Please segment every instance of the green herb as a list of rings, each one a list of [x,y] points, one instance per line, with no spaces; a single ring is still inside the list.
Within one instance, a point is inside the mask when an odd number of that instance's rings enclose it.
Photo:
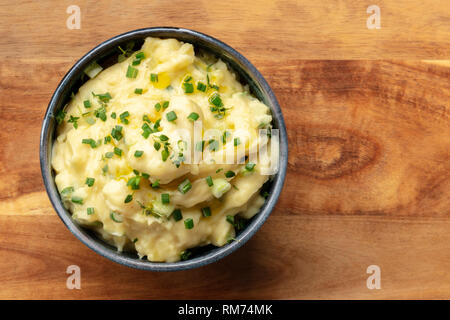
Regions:
[[[161,194],[161,202],[164,204],[169,204],[170,202],[170,195],[168,194]]]
[[[94,141],[96,140],[90,139],[82,139],[82,143],[84,144],[88,144],[92,147],[90,148],[96,148],[97,146],[96,142]]]
[[[224,169],[222,168],[220,168],[216,170],[216,173],[218,173]]]
[[[199,118],[199,114],[194,112],[192,112],[192,114],[191,112],[187,118],[191,121],[195,121]]]
[[[151,133],[153,133],[152,129],[150,127],[147,123],[144,123],[141,128],[142,128],[143,131],[142,136],[146,139],[148,138]]]
[[[197,85],[197,90],[204,92],[206,91],[207,86],[203,83],[202,82],[198,82]]]
[[[106,174],[107,173],[109,168],[108,165],[105,165],[102,169],[103,174]]]
[[[225,177],[227,178],[231,178],[235,176],[235,173],[232,171],[228,171],[225,173]]]
[[[132,190],[138,190],[139,188],[141,177],[137,175],[128,180],[127,185],[128,186],[130,186]]]
[[[172,215],[175,221],[178,221],[182,219],[183,218],[182,213],[180,209],[175,209],[172,213]]]
[[[63,110],[59,110],[55,116],[55,118],[58,124],[61,124],[63,122],[66,115],[66,112]]]
[[[88,207],[87,210],[87,215],[91,215],[94,214],[95,210],[93,207]]]
[[[188,250],[185,250],[181,252],[180,255],[180,259],[183,261],[190,259],[189,258],[192,254],[192,252]]]
[[[161,154],[162,158],[162,161],[165,162],[169,156],[169,151],[165,148],[166,149],[162,150]]]
[[[146,179],[149,179],[150,175],[146,173],[142,173],[141,176]]]
[[[184,82],[190,82],[192,80],[192,76],[187,76],[184,80]]]
[[[240,138],[238,137],[236,138],[234,138],[234,146],[237,146],[241,144]]]
[[[224,145],[226,143],[229,136],[231,135],[230,132],[226,131],[225,130],[222,137],[222,141]]]
[[[138,238],[135,238],[133,241],[133,243],[136,243],[138,240]]]
[[[122,138],[123,137],[122,132],[123,127],[119,125],[116,125],[112,130],[111,135],[115,140],[120,141]]]
[[[133,200],[133,196],[132,194],[128,194],[125,199],[124,202],[124,203],[128,203],[132,201]]]
[[[73,123],[73,126],[76,130],[78,127],[78,122],[77,122],[79,118],[80,117],[75,117],[71,115],[70,116],[70,120],[69,118],[68,123]]]
[[[91,106],[91,102],[89,100],[85,100],[83,103],[85,108],[90,108]]]
[[[89,186],[87,187],[91,187],[93,186],[95,182],[95,178],[93,178],[87,177],[85,183],[87,185]]]
[[[210,207],[205,207],[201,209],[202,213],[202,214],[204,217],[208,217],[211,216],[211,211]]]
[[[123,222],[123,218],[121,214],[117,212],[113,211],[110,213],[110,217],[114,222],[118,223],[122,223]]]
[[[169,104],[169,101],[163,101],[162,103],[162,107],[164,110],[168,108]]]
[[[136,150],[134,154],[135,157],[138,158],[142,156],[144,152],[145,151]]]
[[[103,106],[101,107],[100,108],[95,110],[94,113],[95,117],[99,118],[103,121],[106,121],[107,118],[106,113],[106,108]]]
[[[121,113],[119,117],[122,123],[127,124],[129,124],[129,120],[127,119],[130,115],[128,111],[124,111],[126,112]]]
[[[136,88],[134,92],[136,94],[142,94],[143,93],[143,89],[141,88]]]
[[[65,188],[61,191],[61,195],[66,195],[70,193],[74,192],[74,187],[72,186],[70,186]]]
[[[209,101],[210,103],[217,107],[222,107],[223,105],[222,99],[218,93],[215,93],[210,96]]]
[[[154,147],[157,152],[160,148],[161,146],[161,144],[159,142],[155,141],[154,143]]]
[[[109,159],[110,159],[114,156],[114,152],[107,152],[106,154],[105,152],[105,157]]]
[[[145,59],[145,53],[141,51],[142,52],[137,53],[135,57],[137,58],[135,59],[141,59],[139,60]]]
[[[127,72],[126,73],[126,77],[129,78],[136,78],[138,73],[138,69],[136,68],[131,67],[133,66],[128,66]]]
[[[194,89],[193,84],[185,82],[183,84],[183,88],[185,93],[193,93]]]
[[[151,187],[156,189],[157,188],[161,187],[160,186],[159,180],[156,180],[156,181],[152,183]]]
[[[105,103],[109,102],[110,99],[112,99],[112,97],[109,92],[107,92],[103,94],[96,94],[92,92],[92,94],[93,96],[98,98],[101,102]]]
[[[106,144],[110,143],[112,138],[111,137],[110,135],[109,135],[105,137],[104,140],[104,144]]]
[[[266,199],[267,199],[267,198],[269,195],[270,194],[266,191],[262,193],[262,197]]]
[[[172,111],[168,113],[167,112],[166,117],[169,122],[173,121],[177,119],[177,116],[175,112],[173,111]]]
[[[160,140],[163,141],[167,141],[170,139],[165,135],[161,134],[159,137]]]
[[[207,176],[209,177],[206,177],[206,181],[209,187],[213,186],[213,181],[211,176]]]
[[[114,154],[115,154],[120,157],[122,156],[122,150],[120,148],[116,147],[114,147]]]
[[[161,105],[159,102],[154,105],[156,106],[154,106],[156,111],[159,112],[161,109]]]
[[[184,224],[186,229],[192,229],[194,226],[194,222],[192,218],[188,218],[184,220]]]
[[[74,203],[79,204],[83,204],[83,199],[80,197],[76,196],[72,196],[71,201]]]
[[[151,82],[158,82],[158,74],[151,73],[150,78]]]
[[[192,185],[189,179],[185,179],[178,187],[179,192],[183,193],[181,194],[186,194],[192,187]]]
[[[253,170],[256,165],[257,164],[249,162],[245,165],[245,169],[248,171],[253,171]]]
[[[234,227],[235,217],[231,215],[227,215],[226,217],[226,221],[233,225]]]

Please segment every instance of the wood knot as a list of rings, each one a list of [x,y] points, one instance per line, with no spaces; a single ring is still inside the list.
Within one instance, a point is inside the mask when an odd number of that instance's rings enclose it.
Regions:
[[[303,174],[319,179],[333,179],[352,174],[363,169],[373,163],[374,163],[380,150],[378,144],[370,139],[354,131],[325,126],[304,126],[297,130],[296,135],[296,147],[297,151],[293,160],[295,167]]]

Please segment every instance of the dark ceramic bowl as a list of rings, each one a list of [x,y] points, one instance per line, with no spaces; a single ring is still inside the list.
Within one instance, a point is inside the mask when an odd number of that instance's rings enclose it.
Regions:
[[[264,78],[248,60],[235,50],[221,41],[201,33],[187,29],[167,27],[157,27],[136,30],[119,35],[102,43],[90,51],[84,56],[72,67],[59,84],[50,101],[43,122],[40,140],[40,160],[43,179],[49,197],[58,215],[73,234],[86,245],[99,254],[115,262],[134,268],[156,271],[170,271],[183,270],[203,266],[216,261],[226,256],[241,246],[252,237],[265,221],[273,209],[282,190],[286,172],[288,152],[287,135],[284,121],[280,107],[274,94]],[[205,50],[222,59],[235,71],[243,83],[248,83],[253,94],[271,108],[273,119],[273,127],[279,129],[280,145],[280,153],[279,170],[268,184],[264,186],[269,194],[260,212],[251,219],[245,228],[236,236],[236,240],[222,247],[207,246],[196,249],[189,260],[172,263],[157,263],[139,259],[136,253],[120,252],[99,238],[92,232],[82,227],[72,220],[71,215],[64,207],[54,181],[54,174],[51,167],[51,152],[55,134],[56,121],[54,116],[67,102],[72,92],[77,92],[79,87],[86,81],[83,70],[95,60],[105,68],[117,61],[118,51],[118,46],[125,47],[129,44],[134,43],[134,50],[139,48],[147,36],[165,38],[174,38],[194,45],[197,50]]]

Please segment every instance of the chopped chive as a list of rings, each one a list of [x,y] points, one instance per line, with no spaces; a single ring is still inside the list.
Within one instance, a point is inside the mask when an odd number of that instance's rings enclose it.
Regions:
[[[226,179],[227,178],[231,178],[235,176],[235,172],[231,171],[227,171],[225,174]]]
[[[159,119],[155,122],[154,127],[155,132],[158,131],[158,127],[159,129],[161,119]]]
[[[89,100],[85,100],[83,103],[85,108],[90,108],[91,106],[91,104]]]
[[[152,183],[151,187],[156,189],[157,188],[161,187],[160,186],[159,180],[156,180],[156,181]]]
[[[150,78],[151,82],[158,82],[158,74],[151,73]]]
[[[124,202],[124,203],[128,203],[132,201],[133,200],[133,196],[132,194],[128,194],[125,199]]]
[[[238,137],[236,138],[234,138],[234,146],[237,146],[241,144],[240,138]]]
[[[91,215],[94,214],[95,210],[93,207],[88,207],[87,210],[87,215]]]
[[[135,56],[135,58],[140,60],[145,59],[145,53],[141,51],[142,52],[137,53]]]
[[[105,137],[104,140],[104,144],[107,144],[112,141],[110,140],[112,139],[110,135],[109,135]]]
[[[230,132],[226,131],[225,130],[222,137],[222,141],[224,145],[226,143],[229,136],[231,135]]]
[[[197,90],[204,92],[206,91],[207,86],[203,83],[202,82],[198,82],[197,85]]]
[[[136,150],[134,154],[134,156],[138,158],[142,156],[144,152],[145,151],[137,150]]]
[[[192,218],[188,218],[184,220],[184,224],[186,229],[192,229],[194,227],[194,223]]]
[[[169,151],[167,149],[163,149],[165,150],[162,150],[161,155],[162,157],[162,161],[165,162],[169,156]]]
[[[106,154],[105,152],[105,157],[109,159],[113,157],[114,153],[115,152],[107,152]]]
[[[183,261],[190,259],[189,258],[192,254],[192,252],[188,250],[185,250],[181,252],[180,255],[180,259]]]
[[[148,117],[148,115],[143,115],[143,121],[150,123],[151,123],[151,121]]]
[[[143,173],[141,174],[143,178],[148,179],[149,179],[150,175],[146,173]]]
[[[182,213],[180,209],[175,209],[172,213],[172,215],[175,221],[178,221],[182,219],[183,218]]]
[[[220,168],[216,170],[216,173],[218,173],[224,169],[222,168]]]
[[[58,124],[61,124],[63,122],[66,115],[66,112],[63,110],[59,110],[55,116],[55,118]]]
[[[118,155],[119,157],[122,156],[122,150],[120,148],[114,147],[114,154]]]
[[[248,171],[252,171],[254,168],[256,164],[254,163],[249,162],[245,165],[245,169]]]
[[[143,93],[143,89],[141,88],[136,88],[134,92],[136,94],[142,94]]]
[[[209,177],[206,177],[206,181],[209,187],[213,186],[213,181],[211,176],[207,176]]]
[[[194,89],[193,84],[185,82],[183,84],[183,88],[185,93],[193,93]]]
[[[112,119],[116,119],[116,117],[117,117],[115,112],[112,112],[110,116],[111,116]]]
[[[210,103],[217,107],[222,107],[223,105],[222,99],[218,93],[215,93],[210,96],[209,101]]]
[[[111,100],[112,98],[109,92],[107,92],[103,94],[98,94],[92,93],[94,97],[97,97],[101,102],[105,102],[105,103],[109,102],[110,98]]]
[[[82,139],[82,144],[88,144],[92,147],[90,148],[96,148],[97,146],[96,142],[94,141],[96,140],[90,139]]]
[[[161,105],[158,101],[158,103],[156,103],[154,107],[155,107],[155,108],[158,113],[161,109]]]
[[[192,121],[196,121],[199,117],[198,113],[192,112],[192,114],[191,112],[187,118]]]
[[[168,108],[169,104],[169,101],[163,101],[162,103],[162,107],[164,110]]]
[[[190,82],[192,80],[192,76],[187,76],[184,80],[184,82]]]
[[[211,216],[211,211],[210,207],[205,207],[201,209],[203,216],[206,217]]]
[[[132,190],[138,190],[140,186],[140,182],[141,178],[140,176],[135,176],[131,178],[130,178],[127,183],[127,186],[130,186]]]
[[[98,109],[94,110],[94,113],[95,117],[99,118],[103,121],[106,121],[107,118],[106,113],[106,108],[103,106]]]
[[[123,127],[119,125],[116,125],[112,130],[111,135],[115,140],[120,141],[122,138],[123,137],[122,132]]]
[[[123,218],[121,214],[114,211],[113,210],[110,214],[110,217],[113,221],[117,223],[121,223],[123,222]]]
[[[173,111],[172,111],[168,113],[167,112],[166,117],[169,122],[173,121],[177,119],[177,116],[175,112]]]
[[[83,199],[80,197],[76,196],[72,196],[71,201],[74,203],[79,204],[83,204]]]
[[[127,119],[130,115],[128,111],[124,111],[126,112],[121,113],[119,117],[122,123],[127,124],[129,124],[129,120]]]
[[[185,179],[178,187],[179,192],[181,192],[183,194],[187,193],[192,187],[192,185],[189,179]]]
[[[135,68],[131,66],[128,66],[127,72],[126,73],[126,77],[129,78],[136,78],[138,73],[138,69]]]
[[[161,202],[164,204],[169,204],[170,202],[170,195],[165,193],[166,194],[161,194]]]
[[[234,225],[235,221],[235,217],[231,215],[227,215],[226,217],[226,221],[233,225]]]
[[[61,195],[66,195],[70,193],[74,192],[74,187],[72,186],[70,186],[65,188],[61,191]]]
[[[87,185],[89,186],[87,187],[91,187],[93,186],[95,182],[95,178],[93,178],[87,177],[85,183]]]

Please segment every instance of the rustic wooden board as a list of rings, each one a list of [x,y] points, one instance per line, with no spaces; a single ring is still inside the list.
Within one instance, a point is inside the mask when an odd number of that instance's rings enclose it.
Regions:
[[[0,279],[0,298],[51,298],[76,299],[105,298],[199,298],[450,298],[450,153],[449,99],[450,95],[450,61],[436,61],[450,58],[449,1],[377,1],[382,11],[382,28],[376,31],[365,28],[367,2],[333,1],[265,1],[201,1],[189,4],[161,1],[78,2],[82,11],[82,30],[65,29],[66,9],[71,1],[23,1],[19,4],[0,0],[0,139]],[[46,196],[40,175],[38,154],[40,126],[48,101],[59,80],[79,57],[99,42],[119,33],[141,27],[158,25],[190,27],[218,37],[238,49],[256,65],[271,84],[282,106],[288,130],[290,150],[288,173],[283,193],[275,210],[258,234],[237,252],[217,263],[200,269],[168,274],[139,271],[112,263],[91,251],[70,234],[54,212]],[[72,264],[81,266],[82,290],[67,290],[65,269]],[[366,268],[373,263],[381,268],[381,290],[368,290]]]

